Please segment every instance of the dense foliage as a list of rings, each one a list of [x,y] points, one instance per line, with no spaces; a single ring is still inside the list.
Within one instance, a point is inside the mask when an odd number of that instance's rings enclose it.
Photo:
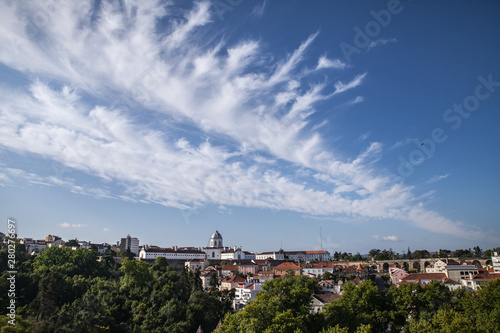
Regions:
[[[250,302],[243,311],[233,314],[230,307],[234,293],[226,291],[203,291],[199,273],[186,270],[174,271],[164,258],[158,258],[152,265],[125,257],[120,265],[114,262],[113,253],[106,253],[99,262],[96,251],[89,250],[51,247],[35,257],[28,256],[22,246],[17,245],[16,304],[16,328],[8,325],[5,315],[9,300],[6,292],[0,293],[0,332],[145,332],[194,333],[201,326],[204,332],[212,332],[222,318],[223,322],[219,332],[285,333],[384,332],[473,332],[498,332],[500,325],[500,279],[492,280],[475,294],[461,290],[450,292],[441,282],[433,282],[425,286],[414,284],[403,284],[398,288],[392,287],[387,291],[380,291],[371,280],[358,285],[348,282],[349,278],[336,274],[329,274],[323,278],[346,281],[342,298],[328,303],[319,314],[310,314],[311,295],[317,291],[317,280],[301,276],[291,276],[266,282],[254,301]],[[8,290],[7,249],[0,251],[1,267],[0,290]]]
[[[0,331],[41,332],[161,332],[175,333],[196,332],[200,324],[204,332],[211,332],[230,309],[232,295],[228,292],[203,292],[199,274],[183,269],[179,274],[169,267],[166,258],[158,258],[153,265],[125,258],[121,264],[115,264],[112,255],[105,256],[99,263],[96,251],[80,249],[72,250],[68,247],[58,248],[54,247],[44,250],[36,257],[29,257],[18,244],[16,255],[18,267],[16,277],[16,325],[15,330],[7,323],[5,314],[9,299],[4,291],[0,296],[1,316]],[[6,248],[0,251],[2,271],[0,282],[0,290],[7,290]]]
[[[403,284],[399,288],[391,287],[388,292],[380,291],[372,281],[366,281],[357,286],[352,283],[346,283],[342,298],[327,304],[319,314],[310,314],[307,309],[312,291],[311,280],[302,276],[297,276],[279,280],[274,280],[266,283],[264,293],[257,294],[257,298],[242,311],[236,314],[227,314],[220,331],[226,333],[240,332],[257,333],[350,333],[386,332],[387,330],[397,332],[431,333],[429,332],[478,333],[500,332],[500,279],[491,281],[476,293],[472,293],[461,290],[450,292],[445,285],[437,281],[424,286],[416,284]],[[296,299],[291,303],[292,295],[297,295]]]

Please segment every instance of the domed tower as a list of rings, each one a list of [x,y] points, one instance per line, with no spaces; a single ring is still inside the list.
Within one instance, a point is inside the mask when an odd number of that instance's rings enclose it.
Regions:
[[[210,240],[210,247],[221,248],[223,247],[223,239],[221,235],[217,230],[211,237]]]

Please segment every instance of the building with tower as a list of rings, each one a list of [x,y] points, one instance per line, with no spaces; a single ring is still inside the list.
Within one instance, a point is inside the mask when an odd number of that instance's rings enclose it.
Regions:
[[[210,246],[205,248],[204,249],[208,260],[212,259],[213,260],[220,260],[222,252],[224,252],[223,242],[223,238],[220,233],[216,230],[214,234],[210,237],[210,241],[209,242]]]

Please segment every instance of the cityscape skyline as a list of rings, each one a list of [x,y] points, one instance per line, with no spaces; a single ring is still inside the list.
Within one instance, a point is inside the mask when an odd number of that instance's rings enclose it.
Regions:
[[[254,251],[303,249],[366,253],[371,249],[425,249],[496,248],[500,243],[500,200],[499,154],[494,142],[500,142],[500,65],[497,59],[500,4],[494,1],[434,3],[392,0],[381,2],[269,2],[219,1],[171,2],[92,2],[64,3],[17,1],[0,4],[0,122],[0,219],[16,218],[18,234],[36,238],[50,234],[102,243],[129,234],[150,245],[204,246],[213,230],[219,230],[230,243]]]

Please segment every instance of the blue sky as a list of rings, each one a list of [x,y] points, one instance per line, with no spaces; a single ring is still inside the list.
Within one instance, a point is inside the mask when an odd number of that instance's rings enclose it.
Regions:
[[[1,2],[0,18],[0,211],[7,229],[7,217],[17,218],[19,236],[42,238],[49,234],[100,242],[114,242],[128,234],[139,237],[141,244],[205,246],[214,229],[220,230],[227,246],[242,245],[246,250],[313,249],[367,253],[370,248],[419,249],[493,248],[499,245],[500,189],[498,142],[500,138],[499,4],[495,1],[378,1],[214,1],[191,2],[96,1],[89,2],[29,1]]]

